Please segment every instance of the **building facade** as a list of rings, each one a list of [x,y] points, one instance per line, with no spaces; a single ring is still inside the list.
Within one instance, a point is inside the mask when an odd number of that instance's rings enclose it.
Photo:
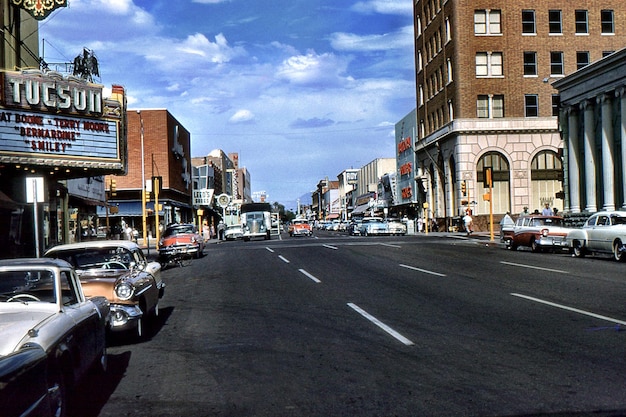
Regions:
[[[430,215],[450,220],[470,209],[477,215],[489,214],[491,205],[494,213],[521,212],[525,206],[532,211],[546,203],[560,210],[564,208],[563,195],[562,143],[557,124],[560,97],[550,83],[610,54],[626,45],[626,3],[603,0],[592,0],[583,3],[552,1],[417,0],[414,5],[415,50],[417,100],[416,175],[424,179]],[[485,173],[488,168],[492,173],[492,189],[486,186]]]
[[[561,97],[560,123],[564,142],[565,190],[565,210],[572,213],[591,213],[601,210],[626,210],[626,48],[615,53],[553,84]]]
[[[107,218],[110,227],[128,225],[137,229],[144,238],[157,237],[157,229],[175,222],[194,222],[195,216],[191,200],[193,187],[190,151],[191,135],[178,120],[165,109],[138,109],[127,111],[127,119],[128,167],[126,175],[106,176],[105,185],[108,195],[108,207],[100,207],[98,213],[100,219]],[[146,226],[143,225],[142,192],[146,189]]]

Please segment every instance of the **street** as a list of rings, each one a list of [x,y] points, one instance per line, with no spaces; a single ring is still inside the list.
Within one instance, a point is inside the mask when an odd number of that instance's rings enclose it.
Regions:
[[[143,341],[113,339],[109,352],[109,368],[105,375],[93,375],[77,390],[70,414],[75,417],[116,416],[368,416],[609,416],[626,415],[626,356],[625,265],[606,258],[573,259],[568,253],[546,254],[507,250],[484,239],[447,234],[394,237],[350,237],[331,232],[315,232],[315,237],[290,238],[284,233],[281,240],[211,243],[203,256],[185,267],[166,268],[162,276],[167,285],[158,320]]]

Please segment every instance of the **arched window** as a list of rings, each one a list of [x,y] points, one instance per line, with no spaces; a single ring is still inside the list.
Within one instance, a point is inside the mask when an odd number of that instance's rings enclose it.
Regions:
[[[547,203],[554,208],[563,209],[563,201],[556,198],[556,193],[562,191],[563,169],[562,162],[557,153],[551,150],[545,150],[537,153],[533,158],[531,162],[531,182],[532,186],[531,205],[530,210],[538,209],[541,211],[542,207]]]
[[[483,194],[490,192],[485,183],[485,168],[490,167],[492,171],[493,193],[492,197],[493,205],[493,213],[503,214],[510,210],[510,167],[506,158],[500,152],[487,152],[479,160],[477,166],[477,182],[476,191],[479,195],[470,198],[478,203],[476,207],[480,214],[490,213],[489,202],[483,200]]]

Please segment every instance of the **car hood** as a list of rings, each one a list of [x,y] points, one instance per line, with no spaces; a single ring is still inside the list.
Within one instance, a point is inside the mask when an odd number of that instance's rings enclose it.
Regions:
[[[23,339],[27,337],[28,331],[36,327],[41,323],[54,316],[55,312],[50,310],[38,310],[25,306],[25,308],[19,311],[0,311],[0,333],[2,337],[0,340],[0,356],[4,356],[9,354],[17,349],[23,344]]]

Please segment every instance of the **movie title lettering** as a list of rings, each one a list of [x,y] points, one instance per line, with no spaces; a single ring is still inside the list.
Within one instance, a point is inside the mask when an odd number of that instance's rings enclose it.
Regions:
[[[68,147],[71,147],[71,144],[60,142],[54,142],[39,140],[41,141],[31,140],[27,140],[26,143],[30,145],[31,150],[36,151],[50,152],[59,153],[64,153]]]

